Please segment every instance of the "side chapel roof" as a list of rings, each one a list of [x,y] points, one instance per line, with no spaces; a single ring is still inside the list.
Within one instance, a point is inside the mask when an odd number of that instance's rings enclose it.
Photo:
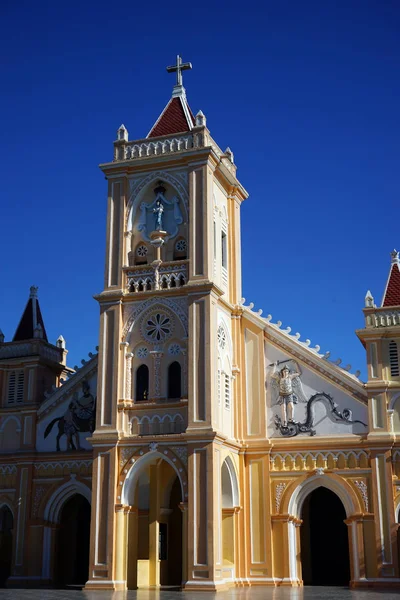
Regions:
[[[30,289],[30,295],[26,306],[12,341],[21,341],[33,339],[35,337],[39,337],[35,334],[35,330],[41,329],[41,335],[39,336],[47,342],[48,340],[42,315],[37,295],[37,287],[33,286]]]

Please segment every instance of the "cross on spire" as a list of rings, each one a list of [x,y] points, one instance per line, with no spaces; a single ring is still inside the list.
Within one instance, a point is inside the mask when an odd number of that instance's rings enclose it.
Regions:
[[[182,59],[180,55],[177,55],[176,64],[177,65],[168,66],[167,68],[167,72],[176,72],[176,83],[175,87],[181,87],[183,86],[182,79],[182,71],[186,70],[190,70],[192,69],[192,65],[190,62],[182,63]]]

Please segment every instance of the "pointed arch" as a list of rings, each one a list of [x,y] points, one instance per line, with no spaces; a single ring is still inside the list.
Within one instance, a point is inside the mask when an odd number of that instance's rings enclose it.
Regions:
[[[186,336],[188,336],[188,319],[186,301],[184,306],[179,301],[168,298],[153,298],[144,301],[134,308],[128,317],[123,329],[122,335],[123,341],[128,341],[129,343],[132,330],[136,322],[140,320],[145,311],[149,310],[153,310],[159,306],[168,310],[174,314],[179,320],[184,330]]]
[[[185,215],[184,220],[187,220],[188,195],[187,188],[187,184],[170,173],[165,171],[157,171],[151,173],[137,182],[133,181],[131,183],[131,191],[126,210],[126,217],[125,222],[126,226],[125,231],[131,231],[133,226],[133,217],[148,188],[155,182],[159,180],[164,181],[173,187],[178,197],[182,202],[182,207],[184,207]]]
[[[121,503],[128,505],[134,505],[134,496],[136,484],[143,470],[149,463],[154,462],[155,459],[161,459],[166,461],[174,470],[179,480],[181,489],[181,501],[185,502],[184,485],[180,472],[176,465],[170,457],[157,451],[153,451],[147,453],[138,459],[132,466],[127,474],[122,488],[121,497]]]
[[[221,468],[222,499],[222,508],[232,508],[240,505],[238,480],[234,464],[230,456],[227,456],[224,461]]]
[[[59,523],[61,510],[66,501],[67,500],[76,494],[81,494],[91,505],[91,490],[84,484],[74,478],[72,478],[54,491],[48,500],[43,515],[44,520],[53,523]]]

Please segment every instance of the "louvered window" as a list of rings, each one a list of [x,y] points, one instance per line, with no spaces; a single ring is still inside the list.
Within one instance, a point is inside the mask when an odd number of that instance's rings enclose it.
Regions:
[[[15,404],[23,402],[24,392],[24,371],[12,371],[9,375],[8,385],[7,404]]]
[[[224,397],[225,408],[230,410],[230,392],[231,394],[230,387],[230,376],[226,374],[225,375]]]
[[[398,377],[399,375],[399,364],[398,349],[397,344],[396,342],[392,340],[389,344],[389,358],[391,374],[392,377]]]
[[[222,371],[218,370],[217,377],[217,388],[218,404],[222,403],[221,402],[221,372]]]

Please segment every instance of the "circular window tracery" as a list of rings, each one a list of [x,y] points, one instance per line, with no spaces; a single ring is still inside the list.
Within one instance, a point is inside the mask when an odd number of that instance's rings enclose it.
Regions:
[[[180,345],[175,343],[176,344],[171,344],[168,350],[168,353],[171,355],[176,355],[180,354],[181,350]]]
[[[222,350],[225,349],[226,345],[226,334],[224,328],[220,325],[217,331],[218,344],[219,346]]]
[[[176,242],[175,247],[176,251],[179,252],[185,252],[187,248],[187,244],[185,239],[180,239]]]
[[[148,249],[146,245],[145,244],[141,244],[137,247],[136,252],[137,256],[143,258],[148,254]]]
[[[136,354],[135,352],[137,358],[143,359],[147,358],[148,354],[148,350],[147,348],[143,346],[144,347],[140,347],[136,350]]]
[[[165,313],[157,311],[145,317],[142,324],[142,332],[145,338],[154,343],[162,342],[171,336],[173,328],[173,323],[171,317]]]

